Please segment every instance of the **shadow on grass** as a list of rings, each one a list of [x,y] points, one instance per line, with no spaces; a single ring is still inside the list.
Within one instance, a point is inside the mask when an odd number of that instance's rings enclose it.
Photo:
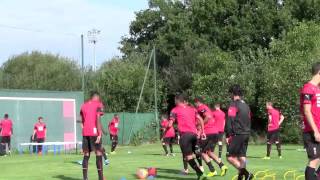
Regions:
[[[70,177],[63,175],[56,175],[58,176],[53,176],[53,178],[61,180],[80,180],[82,179]]]
[[[172,169],[158,168],[157,169],[157,178],[167,179],[184,180],[192,180],[196,179],[196,174],[194,173],[190,173],[189,175],[185,175],[181,174],[181,170]],[[170,176],[171,173],[174,176]],[[165,175],[166,174],[168,175]]]

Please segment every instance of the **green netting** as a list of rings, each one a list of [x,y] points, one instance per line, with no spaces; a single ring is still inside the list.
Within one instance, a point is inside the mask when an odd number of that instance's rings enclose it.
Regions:
[[[157,136],[158,130],[157,124],[155,120],[155,114],[153,113],[137,113],[139,114],[131,113],[116,113],[118,114],[120,118],[119,129],[120,130],[118,136],[119,140],[119,144],[122,144],[127,145],[131,143],[132,138],[134,138],[137,133],[140,132],[144,134],[144,136],[148,137],[152,137]],[[101,120],[102,124],[103,124],[104,130],[107,130],[107,126],[113,117],[114,113],[106,113]],[[110,144],[110,140],[109,135],[103,137],[103,143],[106,144]],[[131,135],[130,137],[130,133],[132,133]]]
[[[30,138],[33,132],[33,125],[37,122],[37,118],[40,116],[44,117],[44,120],[47,125],[47,137],[46,141],[55,141],[60,142],[81,140],[80,124],[75,122],[80,119],[79,114],[80,107],[83,102],[83,92],[71,92],[49,91],[41,91],[9,90],[0,90],[0,117],[2,118],[5,113],[8,113],[13,122],[13,128],[12,147],[16,148],[18,144],[23,143],[30,142]],[[77,131],[75,140],[75,126]]]

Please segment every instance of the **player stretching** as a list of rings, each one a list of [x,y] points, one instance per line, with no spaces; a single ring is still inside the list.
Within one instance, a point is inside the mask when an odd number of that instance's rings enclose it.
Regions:
[[[172,122],[177,121],[178,126],[178,130],[181,137],[180,140],[180,145],[183,156],[185,157],[191,167],[196,171],[198,178],[198,180],[206,179],[205,175],[203,173],[196,162],[193,153],[195,149],[197,141],[197,130],[196,125],[199,120],[201,126],[201,130],[203,133],[203,121],[201,117],[197,114],[196,109],[192,107],[187,105],[185,98],[181,93],[180,95],[176,95],[175,99],[176,107],[172,109],[171,113],[170,114],[170,127],[174,123]],[[201,137],[205,138],[205,135],[206,134],[202,133]]]
[[[38,120],[38,121],[34,126],[34,131],[32,136],[32,140],[37,142],[38,143],[44,143],[45,141],[47,130],[46,124],[43,121],[43,117],[39,117]],[[38,145],[37,148],[39,156],[40,155],[42,154],[42,145]],[[36,135],[36,140],[35,138]]]
[[[251,124],[251,112],[249,107],[242,99],[243,94],[241,89],[239,85],[235,85],[230,88],[229,92],[232,94],[232,99],[233,101],[229,107],[228,112],[228,118],[226,124],[227,150],[227,158],[230,163],[238,170],[238,180],[243,180],[243,177],[245,177],[245,180],[250,180],[254,178],[253,174],[248,172],[246,168],[246,155],[248,144],[250,134]]]
[[[225,113],[221,110],[220,105],[221,104],[215,104],[215,109],[212,113],[213,117],[215,120],[215,124],[218,131],[218,139],[219,153],[219,157],[218,155],[220,162],[221,160],[223,145],[223,140],[225,124]]]
[[[9,154],[11,154],[11,137],[13,133],[13,124],[11,120],[10,118],[9,120],[9,116],[10,115],[6,114],[4,115],[4,119],[0,121],[0,129],[1,143],[6,144],[7,144],[8,150],[9,150]]]
[[[110,135],[110,141],[112,142],[111,147],[111,154],[116,154],[116,151],[115,150],[117,146],[118,142],[119,122],[119,117],[116,113],[113,118],[109,123],[108,127]]]
[[[202,152],[202,156],[208,167],[210,171],[210,173],[206,176],[208,177],[212,177],[217,175],[217,172],[213,166],[211,162],[212,158],[219,166],[221,170],[221,174],[219,175],[224,176],[226,173],[228,168],[224,165],[222,161],[220,161],[218,157],[213,153],[216,143],[217,145],[218,139],[218,131],[215,123],[215,119],[213,119],[212,111],[211,111],[207,105],[203,103],[203,99],[201,97],[195,99],[195,103],[197,108],[198,113],[202,118],[204,122],[204,132],[206,135],[206,139],[202,140],[201,145]]]
[[[103,180],[103,174],[102,151],[102,146],[101,142],[102,128],[100,118],[103,114],[103,105],[100,100],[100,95],[96,92],[91,92],[91,99],[85,102],[81,107],[81,112],[80,112],[82,119],[83,151],[84,154],[82,166],[83,166],[83,179],[88,180],[88,162],[90,157],[90,153],[95,150],[96,158],[96,165],[98,173],[99,180]]]
[[[313,76],[311,80],[303,86],[300,92],[300,107],[301,113],[303,120],[303,139],[309,161],[309,162],[305,170],[305,180],[317,180],[316,170],[314,169],[318,168],[317,172],[319,172],[320,152],[320,135],[319,131],[320,127],[320,90],[319,86],[320,80],[320,63],[317,63],[312,66],[312,74]]]
[[[282,158],[281,153],[281,147],[279,133],[280,126],[282,123],[284,119],[284,117],[279,110],[275,109],[272,102],[267,102],[266,105],[267,110],[268,114],[268,120],[269,118],[268,125],[267,144],[267,155],[262,159],[268,160],[270,159],[270,155],[272,144],[275,143],[278,151],[278,155],[280,159]]]
[[[170,151],[170,155],[175,156],[175,154],[173,152],[173,144],[175,140],[175,131],[173,126],[169,126],[169,122],[166,118],[165,116],[162,116],[161,126],[162,132],[163,134],[161,139],[163,148],[165,152],[166,156],[170,156],[169,155],[167,147],[169,144]]]

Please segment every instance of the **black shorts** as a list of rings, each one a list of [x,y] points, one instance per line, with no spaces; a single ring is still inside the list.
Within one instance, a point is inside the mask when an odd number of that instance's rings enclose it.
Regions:
[[[279,142],[280,138],[278,137],[280,137],[280,133],[279,130],[275,130],[273,131],[269,131],[267,134],[267,142],[273,144],[271,143]]]
[[[116,142],[117,144],[118,140],[118,136],[116,135],[111,135],[110,133],[110,141],[112,142]]]
[[[97,138],[97,136],[83,136],[82,147],[83,151],[85,152],[89,152],[102,150],[102,146],[101,141],[97,144],[96,142]]]
[[[197,135],[192,133],[183,133],[180,138],[179,143],[183,156],[185,156],[192,155],[195,151],[197,143]]]
[[[45,139],[43,138],[37,138],[36,141],[38,143],[44,143]]]
[[[221,142],[223,141],[224,133],[225,132],[219,132],[218,135],[218,141],[222,141]]]
[[[11,139],[11,137],[9,136],[2,136],[1,139],[1,143],[8,143],[6,144],[10,145]]]
[[[249,135],[236,135],[232,137],[232,138],[227,146],[227,157],[231,156],[240,157],[246,157],[247,150],[249,139]]]
[[[320,143],[315,141],[315,139],[313,133],[303,133],[303,136],[304,146],[306,150],[308,158],[312,160],[319,158],[320,158]]]
[[[217,144],[218,140],[218,134],[209,134],[207,135],[205,140],[201,140],[201,150],[204,152],[210,151],[213,152],[216,144]]]
[[[162,143],[169,144],[173,144],[175,141],[175,137],[167,137],[163,138],[163,139]]]

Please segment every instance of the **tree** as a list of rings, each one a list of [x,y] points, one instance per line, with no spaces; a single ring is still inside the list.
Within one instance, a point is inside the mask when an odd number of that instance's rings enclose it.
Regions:
[[[29,53],[24,53],[17,56],[14,56],[2,65],[2,88],[15,89],[26,89],[49,90],[65,90],[63,91],[81,90],[81,72],[76,62],[66,58],[56,55],[48,54],[44,54],[36,51]]]

